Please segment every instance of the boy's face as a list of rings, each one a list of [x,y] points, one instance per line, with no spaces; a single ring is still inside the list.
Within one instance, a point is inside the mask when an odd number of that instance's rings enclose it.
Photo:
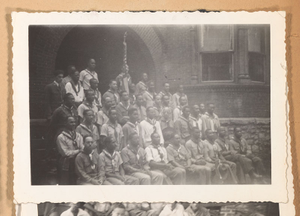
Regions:
[[[88,91],[86,95],[86,99],[89,101],[94,101],[95,97],[94,93],[90,91]]]
[[[169,82],[168,84],[167,82],[164,86],[164,90],[167,92],[169,92],[170,88]]]
[[[63,74],[59,74],[55,77],[55,81],[58,83],[61,83],[63,78]]]
[[[152,139],[153,144],[157,144],[156,145],[160,144],[160,136],[158,134],[154,134],[152,138]]]
[[[68,129],[73,131],[74,129],[75,131],[76,124],[75,119],[73,117],[69,117],[67,121],[67,127]]]
[[[113,151],[117,148],[117,144],[115,140],[112,140],[107,147],[109,151]]]
[[[116,121],[117,119],[117,111],[115,110],[111,110],[110,114],[110,118],[112,121]]]
[[[111,89],[116,91],[118,87],[117,86],[117,82],[116,81],[112,81],[112,83],[110,85]]]
[[[91,80],[90,84],[92,89],[94,89],[98,88],[98,82],[95,80]]]
[[[88,122],[92,122],[94,119],[94,115],[93,111],[88,111],[85,116],[85,117],[87,121]]]
[[[138,111],[134,111],[132,114],[131,118],[135,121],[138,121],[139,119]]]

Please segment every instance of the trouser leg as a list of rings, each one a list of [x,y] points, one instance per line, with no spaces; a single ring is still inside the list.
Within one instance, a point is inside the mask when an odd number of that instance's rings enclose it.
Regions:
[[[150,171],[151,173],[151,179],[152,185],[162,185],[164,180],[166,177],[164,173],[156,171]]]
[[[106,182],[107,181],[113,185],[124,185],[125,183],[120,180],[116,178],[111,177],[107,177],[109,178],[106,178]]]
[[[186,178],[186,173],[185,169],[177,167],[176,167],[171,170],[166,171],[166,175],[172,180],[173,184],[178,185],[180,185],[185,184]]]
[[[131,176],[137,178],[139,180],[139,184],[142,185],[150,185],[151,183],[151,177],[148,175],[144,173],[136,172],[134,173],[132,173]]]
[[[132,176],[126,175],[124,176],[125,180],[125,184],[128,185],[139,185],[139,179]]]

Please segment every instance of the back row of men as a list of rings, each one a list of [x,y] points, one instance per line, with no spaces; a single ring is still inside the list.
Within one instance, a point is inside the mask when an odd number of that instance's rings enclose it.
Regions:
[[[245,183],[244,174],[249,174],[253,180],[261,177],[255,173],[264,174],[264,168],[261,159],[253,155],[241,135],[240,128],[235,128],[236,135],[234,140],[226,141],[226,131],[220,124],[218,117],[214,112],[214,104],[209,104],[207,112],[204,112],[204,105],[193,105],[190,110],[187,97],[180,85],[179,91],[173,95],[169,92],[169,83],[164,83],[164,90],[157,95],[154,90],[154,82],[148,82],[148,75],[143,73],[143,79],[135,86],[132,82],[127,68],[114,80],[110,80],[109,89],[102,97],[98,89],[98,74],[94,71],[95,61],[91,59],[86,70],[79,73],[73,65],[69,67],[69,76],[64,78],[61,71],[56,71],[56,77],[54,83],[47,86],[46,90],[50,113],[52,113],[48,137],[49,146],[56,147],[52,145],[56,142],[60,158],[59,173],[61,184],[88,183],[93,179],[88,173],[96,174],[96,180],[91,183],[104,184],[186,184],[186,174],[197,176],[193,183],[206,184],[212,183],[212,178],[215,177],[215,182],[227,176],[227,183]],[[62,104],[53,105],[54,98],[59,98],[53,89],[63,97]]]

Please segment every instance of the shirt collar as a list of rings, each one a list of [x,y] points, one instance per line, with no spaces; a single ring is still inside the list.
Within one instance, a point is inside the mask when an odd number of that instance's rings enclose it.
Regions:
[[[114,159],[116,154],[116,151],[113,152],[113,154],[111,154],[107,151],[104,149],[103,152],[105,155],[111,159]]]
[[[54,79],[54,82],[53,82],[55,85],[59,87],[59,85]]]

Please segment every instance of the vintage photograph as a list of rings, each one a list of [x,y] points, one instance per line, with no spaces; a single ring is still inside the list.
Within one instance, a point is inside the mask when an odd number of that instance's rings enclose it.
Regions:
[[[161,203],[108,203],[90,202],[86,203],[82,202],[76,203],[51,203],[50,202],[37,204],[37,208],[38,216],[71,216],[75,215],[82,216],[280,216],[279,205],[278,203],[265,202],[257,203],[259,202],[239,203],[205,203],[195,202],[191,203],[187,202]]]
[[[75,202],[79,201],[120,202],[167,202],[182,201],[191,202],[197,200],[204,202],[239,202],[260,201],[287,202],[287,126],[286,87],[285,74],[284,13],[187,13],[92,13],[45,13],[37,14],[17,13],[13,15],[14,37],[13,59],[14,117],[14,186],[17,202]]]
[[[31,162],[31,185],[123,185],[242,184],[271,184],[270,94],[270,25],[222,25],[63,25],[29,25],[30,140]]]

